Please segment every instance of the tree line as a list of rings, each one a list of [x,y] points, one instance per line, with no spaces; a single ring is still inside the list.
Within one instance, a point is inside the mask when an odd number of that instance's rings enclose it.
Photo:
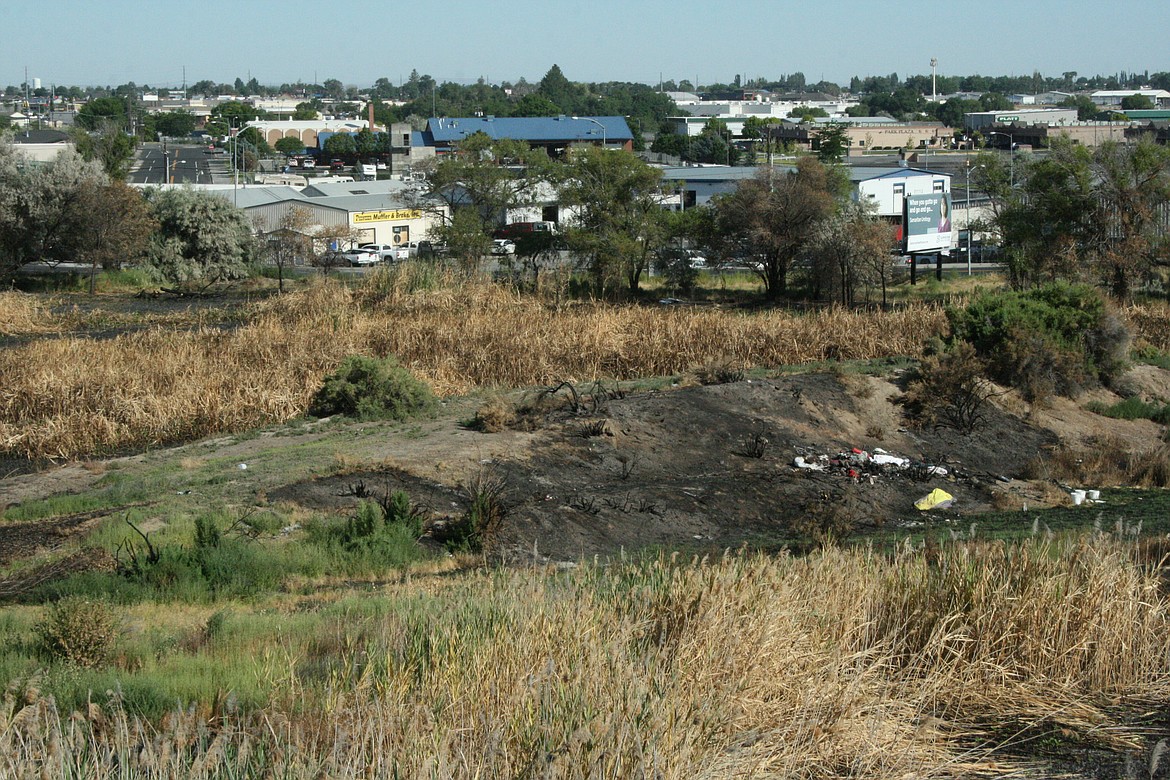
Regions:
[[[686,183],[664,182],[661,170],[624,151],[587,146],[573,149],[560,161],[521,142],[491,139],[480,132],[463,141],[453,153],[435,161],[428,171],[429,195],[444,207],[434,214],[441,225],[437,232],[459,264],[474,270],[490,249],[492,235],[511,209],[535,208],[554,200],[563,210],[563,234],[535,233],[519,238],[514,262],[518,281],[534,286],[541,273],[564,266],[557,249],[569,249],[599,297],[639,295],[641,281],[652,268],[664,272],[669,284],[687,292],[694,285],[697,272],[691,261],[696,251],[706,255],[710,266],[731,265],[758,276],[770,301],[796,293],[851,304],[862,290],[885,290],[893,271],[893,228],[855,202],[847,175],[841,167],[809,156],[788,167],[766,167],[731,192],[714,198],[710,206],[677,209]],[[417,206],[427,208],[426,200],[420,197]]]
[[[139,190],[108,174],[98,161],[87,160],[74,150],[62,150],[54,160],[40,165],[29,164],[11,143],[0,142],[0,284],[11,284],[19,270],[29,262],[80,263],[89,266],[91,290],[97,269],[119,269],[130,263],[140,263],[160,282],[206,284],[246,276],[257,255],[247,215],[222,198],[193,190]]]

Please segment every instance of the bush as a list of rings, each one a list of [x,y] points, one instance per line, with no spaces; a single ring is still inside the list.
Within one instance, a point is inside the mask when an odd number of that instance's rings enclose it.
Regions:
[[[346,358],[336,372],[327,376],[310,405],[309,413],[320,418],[339,414],[364,420],[387,419],[402,421],[414,416],[433,412],[437,401],[429,386],[415,377],[391,356],[383,360],[353,355]]]
[[[1105,301],[1097,291],[1088,286],[1059,283],[1042,286],[1031,290],[980,294],[965,307],[948,309],[953,343],[964,341],[972,344],[977,355],[987,362],[989,375],[1000,382],[1019,388],[1029,400],[1038,401],[1052,394],[1073,395],[1086,385],[1111,380],[1124,370],[1130,341],[1129,332],[1118,318],[1109,311]]]
[[[48,614],[38,627],[41,648],[50,658],[85,668],[93,668],[103,665],[108,660],[119,633],[120,621],[109,603],[80,596],[69,596],[49,608]]]
[[[484,470],[472,478],[465,490],[469,505],[468,510],[461,516],[436,529],[435,538],[453,552],[480,552],[491,548],[501,529],[506,513],[504,498],[507,482],[504,477],[489,470]]]
[[[1088,405],[1088,410],[1095,413],[1112,418],[1129,420],[1148,419],[1163,425],[1170,425],[1170,404],[1151,403],[1135,396],[1112,405],[1106,405],[1100,402],[1095,402]]]
[[[946,351],[924,357],[918,369],[916,377],[911,380],[904,399],[908,408],[925,423],[937,426],[950,427],[968,435],[984,423],[986,404],[994,393],[994,389],[984,375],[986,367],[970,343],[958,342]]]
[[[360,503],[354,515],[341,524],[328,524],[309,528],[310,539],[328,550],[335,560],[335,565],[350,574],[373,572],[403,566],[419,558],[421,554],[417,541],[422,533],[423,516],[410,503],[408,496],[403,491],[394,491],[382,501],[368,500]],[[388,514],[384,506],[391,510]]]

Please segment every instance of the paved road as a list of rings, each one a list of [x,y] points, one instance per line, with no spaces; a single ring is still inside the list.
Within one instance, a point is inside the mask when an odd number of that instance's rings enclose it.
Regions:
[[[203,146],[180,145],[168,144],[166,154],[166,173],[164,179],[164,153],[161,145],[157,143],[148,143],[140,146],[128,180],[132,183],[160,184],[166,181],[172,183],[212,183],[214,173],[226,168],[227,163],[222,156],[205,155]]]

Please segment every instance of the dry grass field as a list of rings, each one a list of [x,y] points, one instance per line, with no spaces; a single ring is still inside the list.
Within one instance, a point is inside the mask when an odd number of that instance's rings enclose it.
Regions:
[[[923,303],[887,312],[828,309],[805,313],[770,310],[749,312],[715,307],[578,304],[556,307],[491,284],[420,279],[422,272],[406,266],[378,272],[356,288],[323,279],[296,293],[247,304],[226,324],[211,312],[151,319],[135,329],[133,316],[108,312],[55,311],[38,296],[0,293],[0,334],[22,339],[0,353],[0,453],[19,458],[62,459],[186,440],[281,422],[304,414],[321,378],[350,354],[393,355],[444,396],[485,388],[515,388],[555,382],[666,376],[717,363],[770,368],[820,361],[919,355],[926,338],[946,330],[943,308]],[[1170,351],[1170,308],[1147,304],[1122,311],[1141,343]],[[114,326],[91,336],[95,322]]]
[[[349,354],[393,355],[444,396],[489,387],[521,387],[563,380],[624,379],[670,375],[719,361],[746,367],[774,367],[831,359],[858,359],[917,354],[925,337],[946,327],[942,309],[925,305],[886,313],[828,310],[799,315],[781,311],[745,312],[714,308],[575,304],[558,309],[487,283],[414,290],[407,269],[385,271],[355,289],[326,281],[299,292],[255,304],[242,321],[226,327],[192,323],[158,325],[104,338],[73,334],[77,313],[54,314],[31,297],[6,292],[0,308],[0,333],[39,337],[0,352],[0,450],[11,456],[58,459],[177,441],[284,421],[303,414],[322,377]]]
[[[831,550],[805,558],[728,555],[716,560],[655,559],[557,571],[538,569],[483,572],[390,586],[366,596],[318,594],[247,607],[210,631],[196,628],[169,657],[146,665],[171,669],[171,679],[218,668],[226,675],[247,671],[268,703],[246,712],[221,695],[151,724],[128,713],[118,693],[95,691],[92,702],[74,713],[56,706],[31,684],[8,693],[0,707],[0,773],[7,777],[396,777],[902,778],[1007,776],[1027,765],[1096,748],[1132,749],[1152,724],[1120,722],[1119,710],[1154,712],[1170,693],[1170,601],[1140,548],[1101,536],[1066,545],[981,543],[880,556],[861,550]]]

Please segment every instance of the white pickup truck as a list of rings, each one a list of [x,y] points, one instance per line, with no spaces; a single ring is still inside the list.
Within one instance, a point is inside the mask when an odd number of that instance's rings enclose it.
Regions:
[[[378,254],[381,260],[389,262],[408,259],[409,255],[409,248],[405,245],[396,245],[373,243],[360,244],[360,249],[367,250]]]

